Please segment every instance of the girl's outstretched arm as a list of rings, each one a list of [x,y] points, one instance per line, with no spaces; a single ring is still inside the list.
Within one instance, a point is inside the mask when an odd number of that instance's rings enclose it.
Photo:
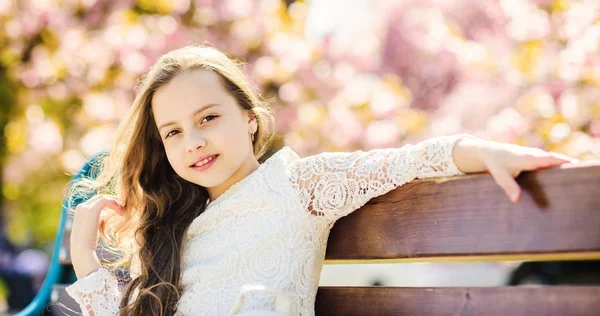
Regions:
[[[430,138],[414,145],[409,144],[399,148],[376,149],[371,151],[341,152],[327,152],[293,161],[289,166],[290,179],[299,192],[301,201],[307,210],[323,219],[331,226],[340,218],[347,215],[362,206],[369,200],[417,178],[423,178],[462,175],[466,173],[489,172],[497,183],[515,204],[519,200],[521,191],[514,178],[524,171],[553,167],[563,163],[578,163],[577,159],[536,148],[485,140],[466,134]]]
[[[376,149],[368,151],[342,152],[327,152],[296,160],[289,165],[290,180],[297,189],[304,207],[314,215],[318,216],[331,225],[340,218],[347,215],[362,206],[369,200],[417,178],[452,176],[465,174],[457,166],[453,158],[453,152],[455,145],[459,140],[476,137],[466,134],[436,137],[418,143],[414,145],[408,144],[400,148],[394,148]]]

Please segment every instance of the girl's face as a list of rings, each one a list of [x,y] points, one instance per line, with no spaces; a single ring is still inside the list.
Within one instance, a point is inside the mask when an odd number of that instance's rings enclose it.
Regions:
[[[254,155],[250,135],[250,131],[256,131],[257,123],[248,112],[243,110],[237,102],[222,85],[217,74],[207,70],[193,70],[179,74],[168,83],[162,86],[156,91],[152,100],[152,109],[159,133],[170,164],[177,174],[184,179],[204,187],[208,189],[211,201],[215,199],[231,186],[255,170],[260,165]],[[213,160],[200,167],[192,166],[205,157],[213,157]]]

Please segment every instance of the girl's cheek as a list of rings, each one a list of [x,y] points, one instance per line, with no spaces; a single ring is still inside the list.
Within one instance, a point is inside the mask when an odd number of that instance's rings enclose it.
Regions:
[[[176,165],[172,162],[177,161],[173,158],[175,158],[172,152],[168,150],[166,152],[167,159],[169,163],[173,168],[175,170],[177,170]]]
[[[171,141],[168,141],[163,143],[165,150],[167,154],[168,155],[173,154],[177,147],[175,142]]]

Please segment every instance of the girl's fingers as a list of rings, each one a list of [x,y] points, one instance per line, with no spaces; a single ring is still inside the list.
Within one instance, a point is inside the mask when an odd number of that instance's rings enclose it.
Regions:
[[[571,163],[578,163],[579,161],[578,159],[568,156],[553,152],[549,152],[548,154],[552,157],[558,160]]]
[[[539,167],[550,167],[562,164],[568,162],[564,160],[563,159],[551,156],[544,156],[546,157],[542,157],[536,158],[536,166]]]
[[[545,156],[547,157],[543,157],[537,158],[537,165],[542,168],[554,167],[562,164],[569,163],[575,163],[575,161],[564,158],[557,156]]]
[[[79,208],[80,206],[82,207],[86,205],[90,205],[94,203],[98,200],[100,200],[103,196],[99,194],[93,196],[87,200],[77,205]]]
[[[526,156],[520,160],[520,164],[516,165],[524,171],[529,170],[527,171],[536,170],[540,168],[545,168],[557,166],[561,164],[573,162],[573,161],[563,157],[567,156],[558,155],[554,155],[547,153],[543,155],[531,156]]]
[[[100,210],[100,213],[103,209],[108,208],[114,210],[118,215],[123,216],[125,215],[124,207],[114,199],[109,197],[107,197],[101,201],[105,204],[99,206]],[[107,219],[101,214],[100,214],[100,218],[98,224],[101,225]]]
[[[83,205],[92,205],[102,200],[109,199],[113,199],[117,200],[115,198],[109,195],[103,194],[97,194],[80,204]]]
[[[495,181],[506,193],[513,203],[515,203],[520,199],[521,190],[518,184],[508,171],[502,167],[497,166],[492,164],[491,166],[488,166],[488,169]]]
[[[530,156],[538,158],[545,160],[549,160],[552,162],[556,162],[565,163],[563,162],[575,163],[579,162],[579,160],[575,158],[562,154],[555,152],[547,152],[541,149],[537,148],[532,148],[527,152],[527,156]]]
[[[124,215],[124,206],[117,202],[115,199],[110,198],[106,200],[106,202],[105,207],[108,208],[112,209],[117,212],[120,216]]]
[[[120,215],[124,215],[124,206],[119,203],[116,198],[108,195],[96,195],[100,197],[96,199],[92,202],[94,204],[90,207],[100,212],[105,208],[109,208],[115,211]]]

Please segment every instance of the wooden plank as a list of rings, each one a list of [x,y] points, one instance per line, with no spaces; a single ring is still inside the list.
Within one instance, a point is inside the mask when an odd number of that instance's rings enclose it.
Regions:
[[[411,257],[387,259],[335,259],[325,260],[324,264],[380,264],[403,263],[416,263],[427,262],[431,263],[440,262],[484,262],[507,261],[559,261],[600,260],[600,252],[588,252],[574,251],[575,252],[540,253],[508,254],[488,255],[471,255],[465,254],[454,256],[431,256]]]
[[[326,263],[363,262],[399,262],[403,259],[414,261],[430,261],[463,258],[483,258],[490,257],[499,260],[514,257],[520,260],[542,256],[559,259],[585,259],[600,258],[600,166],[599,162],[573,165],[522,173],[517,179],[524,192],[519,203],[513,204],[489,174],[478,174],[459,177],[416,180],[404,185],[385,195],[373,199],[359,210],[337,221],[330,234],[327,248]]]
[[[483,287],[447,288],[379,287],[319,287],[316,299],[315,309],[316,315],[322,316],[327,315],[420,315],[424,316],[453,315],[498,315],[525,316],[534,315],[538,316],[553,315],[596,315],[600,307],[600,287],[582,286],[553,286],[549,287]],[[56,285],[53,289],[50,302],[47,307],[51,315],[76,314],[72,311],[80,312],[79,306],[65,291],[66,285]]]
[[[387,287],[319,287],[316,299],[315,312],[316,316],[337,315],[397,315],[444,316],[448,315],[475,316],[483,315],[540,316],[553,315],[587,316],[597,315],[600,308],[600,287],[570,286],[552,286],[550,287],[508,287],[436,288]]]

